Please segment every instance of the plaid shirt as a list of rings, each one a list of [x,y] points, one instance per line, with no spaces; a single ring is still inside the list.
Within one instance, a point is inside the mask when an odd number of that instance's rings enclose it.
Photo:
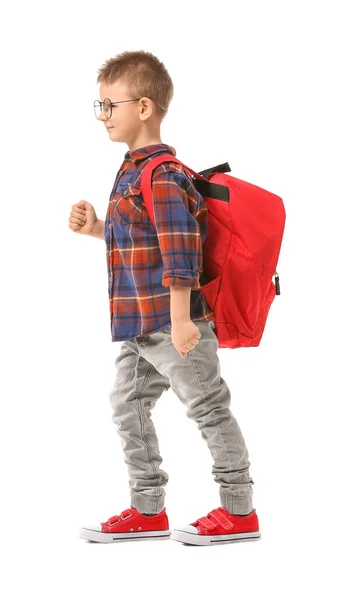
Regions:
[[[207,207],[204,199],[191,183],[192,179],[179,164],[167,162],[155,168],[152,178],[155,227],[151,220],[142,197],[140,182],[141,170],[152,157],[167,153],[176,154],[174,147],[161,143],[146,146],[126,153],[112,190],[105,221],[105,232],[106,252],[109,283],[108,288],[110,307],[111,333],[112,341],[128,340],[140,335],[150,334],[171,325],[170,308],[170,286],[186,286],[191,287],[190,318],[194,320],[214,320],[214,315],[200,291],[199,276],[202,272],[202,245],[207,235]]]

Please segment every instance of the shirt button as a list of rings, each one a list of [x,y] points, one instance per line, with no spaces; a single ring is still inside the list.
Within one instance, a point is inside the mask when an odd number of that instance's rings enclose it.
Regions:
[[[110,222],[109,227],[111,230],[112,225]]]
[[[123,194],[126,195],[128,191],[126,190],[124,190]]]

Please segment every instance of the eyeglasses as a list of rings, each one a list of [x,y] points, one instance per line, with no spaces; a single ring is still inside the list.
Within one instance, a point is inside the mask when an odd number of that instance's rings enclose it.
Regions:
[[[113,104],[109,98],[105,98],[103,101],[95,100],[94,105],[94,111],[96,117],[98,120],[103,108],[104,116],[108,119],[110,118],[112,113],[112,109],[115,105],[119,103],[132,102],[140,100],[142,98],[121,101],[113,102]],[[152,97],[147,96],[152,99],[164,110],[165,110],[163,106]]]

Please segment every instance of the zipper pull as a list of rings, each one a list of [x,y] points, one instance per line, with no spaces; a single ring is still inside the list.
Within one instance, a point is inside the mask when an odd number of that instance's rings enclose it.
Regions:
[[[275,275],[275,281],[276,291],[276,295],[280,295],[280,289],[279,280],[279,276],[276,270]]]

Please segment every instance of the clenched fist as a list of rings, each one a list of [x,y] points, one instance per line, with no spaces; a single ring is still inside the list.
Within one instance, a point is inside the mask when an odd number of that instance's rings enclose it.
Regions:
[[[90,203],[85,200],[81,200],[81,201],[73,205],[72,208],[69,219],[69,228],[76,232],[81,234],[92,235],[96,224],[98,223],[98,219],[94,207]]]

